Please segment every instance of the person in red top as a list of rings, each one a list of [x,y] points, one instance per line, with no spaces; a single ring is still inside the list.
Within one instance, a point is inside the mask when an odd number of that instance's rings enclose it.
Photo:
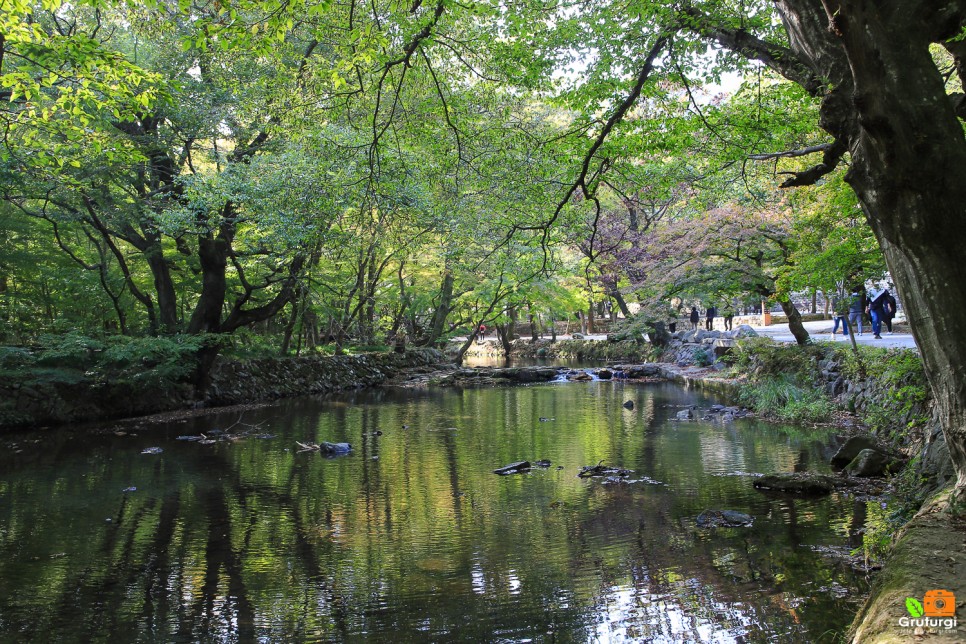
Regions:
[[[478,329],[477,338],[478,343],[482,343],[485,339],[486,330],[486,326],[483,324],[481,324]]]

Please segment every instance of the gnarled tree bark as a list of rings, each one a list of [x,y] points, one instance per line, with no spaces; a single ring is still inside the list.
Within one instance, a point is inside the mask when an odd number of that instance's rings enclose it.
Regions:
[[[958,488],[966,491],[966,316],[958,312],[966,298],[966,271],[962,258],[966,251],[966,141],[959,117],[929,50],[930,44],[951,39],[963,29],[966,7],[965,3],[899,0],[859,1],[833,5],[815,0],[781,0],[776,4],[790,36],[790,46],[800,60],[832,81],[822,104],[821,126],[847,146],[852,160],[845,180],[853,187],[881,246],[904,305],[938,405],[949,450],[958,475]]]

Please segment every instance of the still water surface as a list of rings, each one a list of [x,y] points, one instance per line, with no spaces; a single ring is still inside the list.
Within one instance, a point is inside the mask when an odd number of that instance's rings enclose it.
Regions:
[[[866,582],[818,551],[825,547],[844,547],[866,508],[845,496],[803,501],[754,491],[749,473],[827,468],[827,442],[748,419],[729,424],[671,420],[683,405],[706,407],[714,401],[672,385],[591,382],[473,390],[376,390],[336,397],[293,400],[268,408],[142,428],[125,436],[67,430],[2,439],[0,470],[0,641],[435,641],[832,642],[847,628]],[[580,468],[604,460],[665,484],[608,484],[576,477]],[[741,510],[757,517],[752,528],[697,529],[695,516],[708,508]],[[355,451],[337,459],[299,451],[296,442],[349,441]],[[505,478],[491,473],[494,468],[523,459],[550,459],[552,467]],[[220,429],[249,437],[206,445],[176,439]],[[141,454],[148,447],[161,447],[160,454]]]

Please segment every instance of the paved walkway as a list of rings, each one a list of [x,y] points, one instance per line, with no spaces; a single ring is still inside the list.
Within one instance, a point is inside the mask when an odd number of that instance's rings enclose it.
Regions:
[[[908,333],[897,333],[889,334],[883,329],[881,339],[875,339],[870,329],[863,328],[864,334],[855,336],[857,343],[860,344],[880,347],[917,349],[913,336]],[[804,321],[804,326],[809,333],[813,341],[842,342],[849,342],[848,336],[841,333],[841,328],[836,336],[832,336],[833,321]],[[784,324],[776,324],[765,327],[753,327],[758,334],[766,336],[782,342],[796,342],[786,323]]]
[[[906,332],[889,334],[883,328],[882,339],[875,339],[869,327],[864,329],[864,334],[855,336],[858,344],[889,348],[904,348],[918,350],[912,335]],[[811,321],[802,323],[814,342],[829,342],[844,343],[849,342],[848,336],[842,334],[840,329],[838,334],[832,335],[833,321]],[[787,323],[764,326],[752,326],[759,335],[770,337],[777,341],[791,343],[795,342],[794,337],[789,330]],[[606,334],[588,334],[583,337],[588,340],[606,340]],[[572,335],[557,335],[558,340],[571,339]],[[493,334],[489,334],[487,340],[491,341],[495,339]],[[466,341],[464,337],[453,339],[461,342]],[[544,340],[549,337],[543,336]],[[530,337],[525,335],[525,339]]]

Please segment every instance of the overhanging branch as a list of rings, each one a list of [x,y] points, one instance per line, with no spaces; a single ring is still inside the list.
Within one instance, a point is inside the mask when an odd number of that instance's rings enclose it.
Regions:
[[[780,158],[789,158],[805,156],[820,152],[826,152],[834,146],[833,142],[794,150],[778,152],[748,155],[750,160],[760,161],[769,160]]]

